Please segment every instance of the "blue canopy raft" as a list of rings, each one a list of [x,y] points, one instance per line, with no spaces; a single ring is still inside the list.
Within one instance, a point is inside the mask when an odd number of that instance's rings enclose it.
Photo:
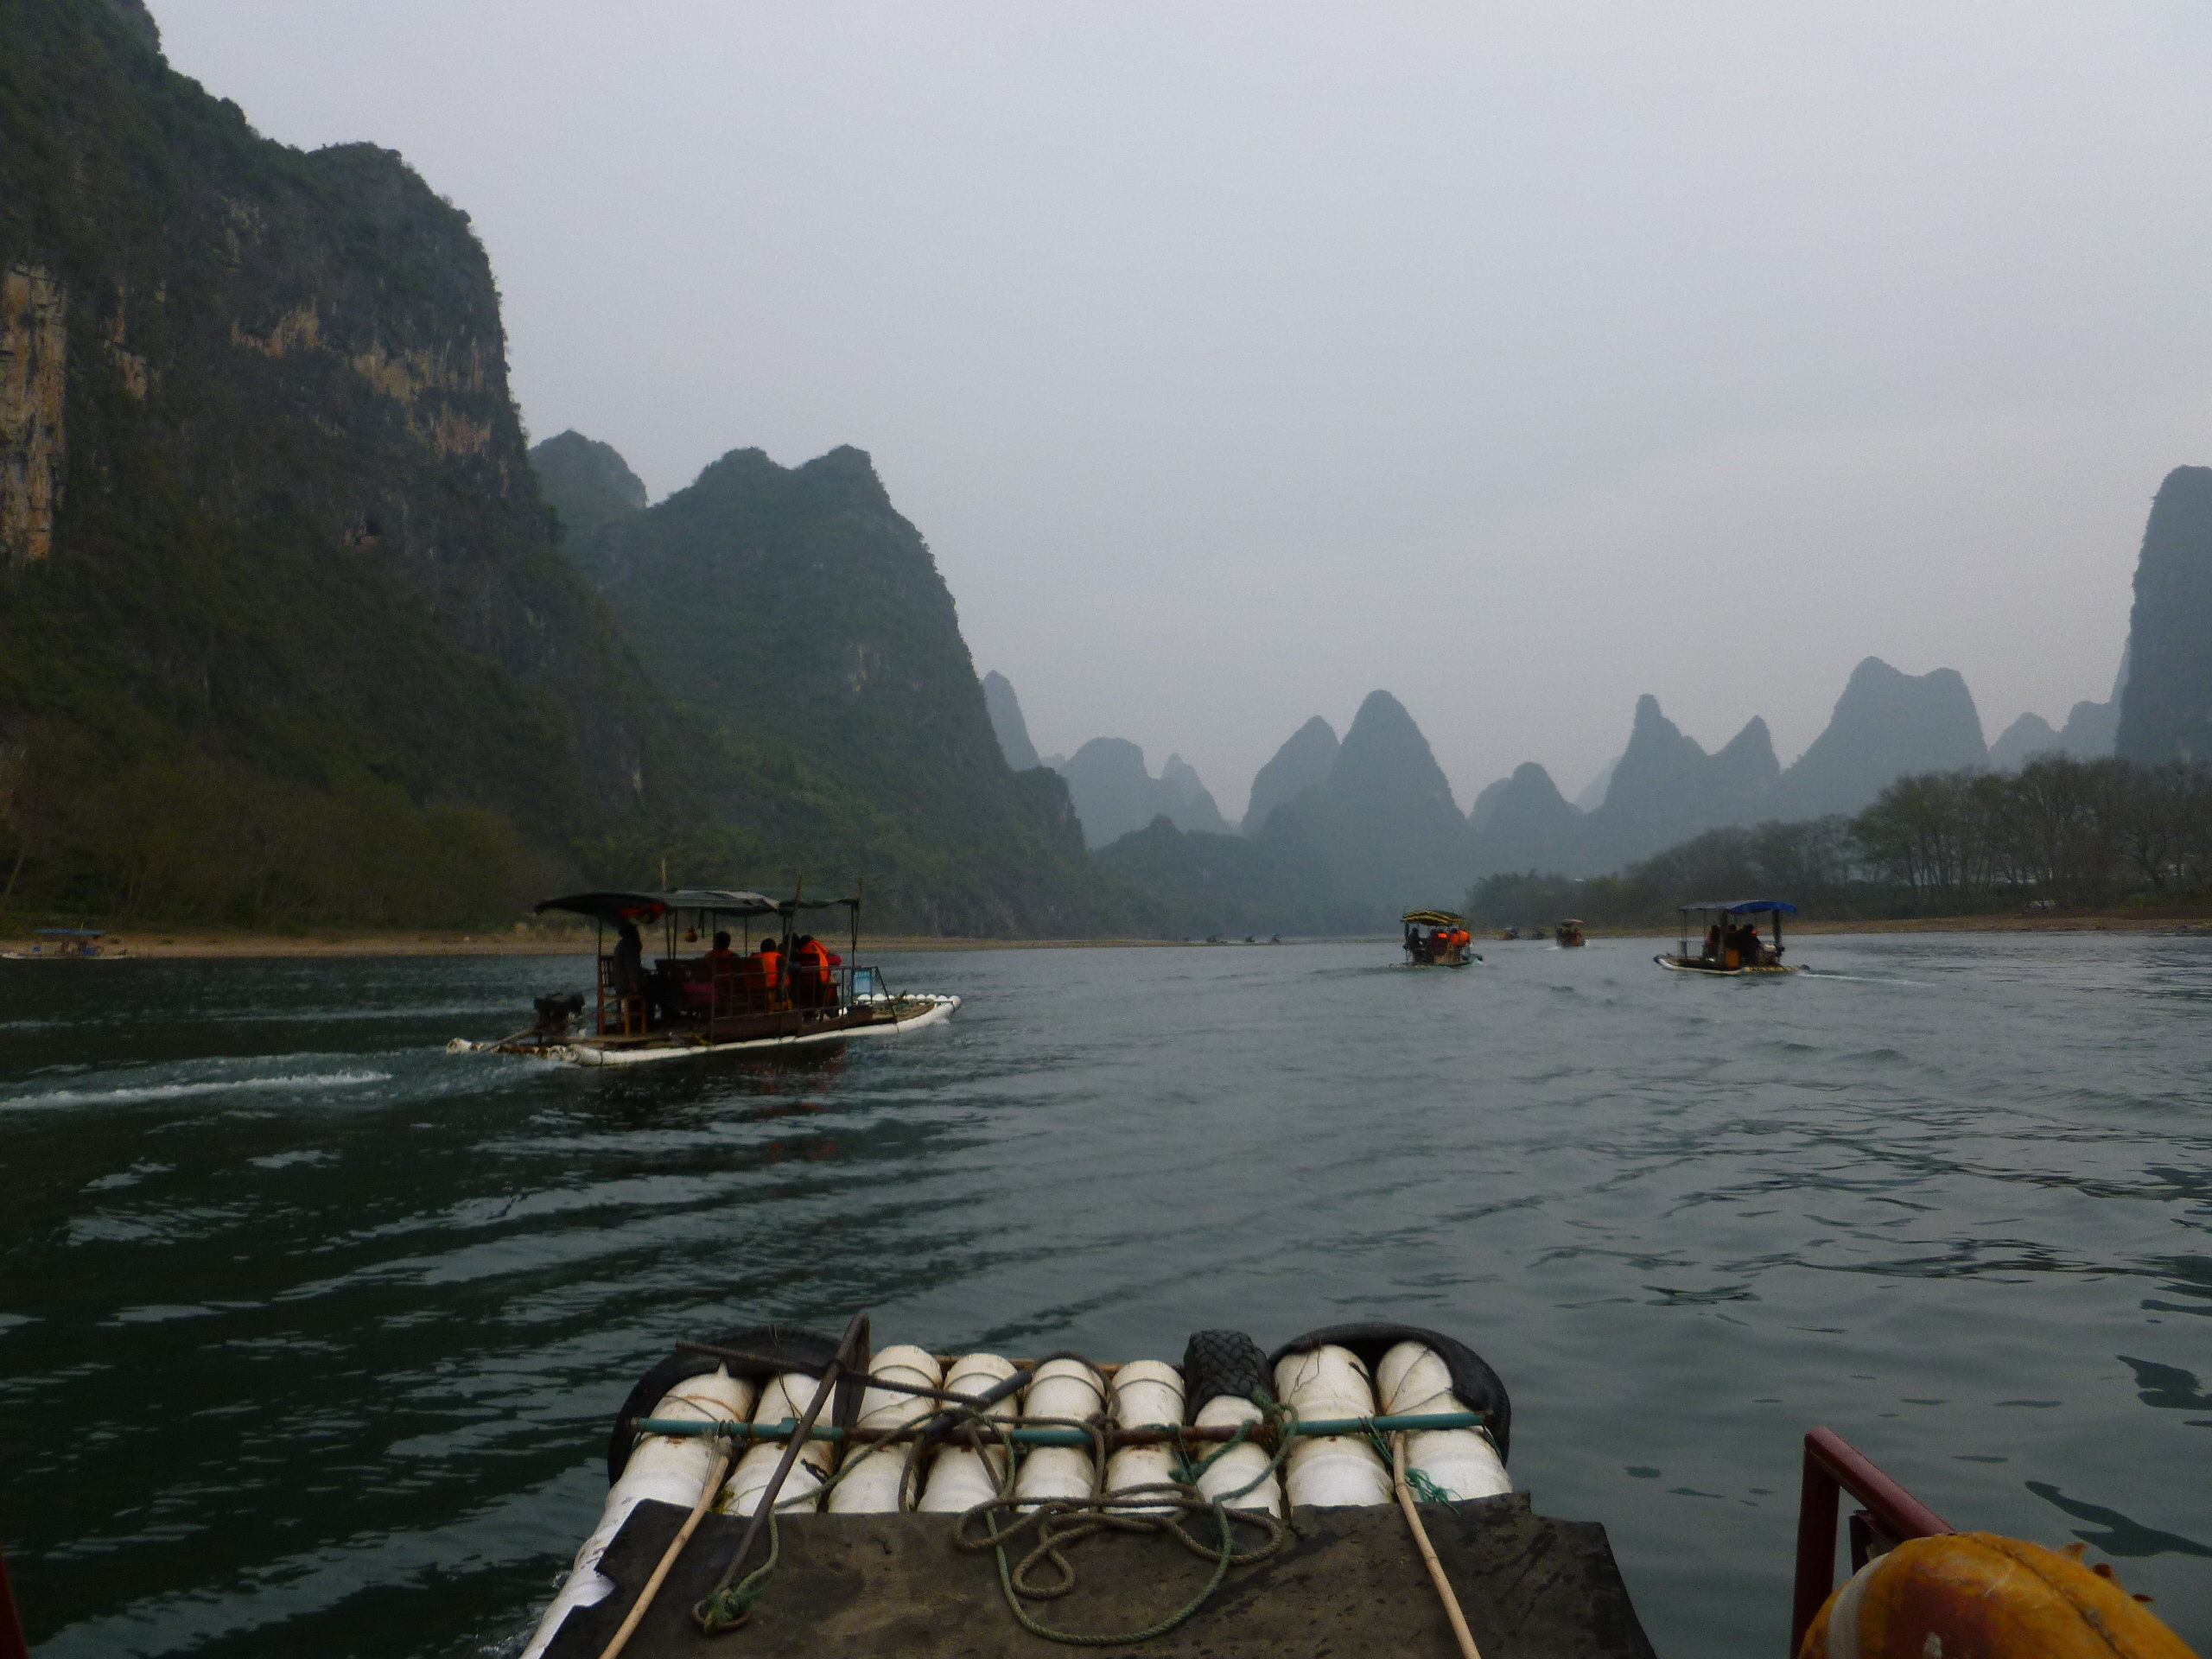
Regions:
[[[1677,953],[1656,955],[1654,961],[1668,969],[1721,976],[1776,975],[1800,971],[1796,966],[1783,963],[1783,915],[1797,913],[1797,906],[1789,902],[1768,898],[1720,901],[1699,901],[1681,906],[1681,937]],[[1738,920],[1764,916],[1772,918],[1772,939],[1760,938],[1755,920]],[[1712,918],[1700,935],[1694,919]]]
[[[114,959],[123,954],[120,945],[109,947],[99,943],[108,937],[105,930],[48,927],[35,930],[35,944],[31,950],[3,952],[5,959],[29,961]]]
[[[584,995],[573,992],[537,997],[536,1024],[494,1041],[453,1039],[448,1052],[493,1052],[590,1065],[631,1065],[717,1053],[814,1047],[861,1037],[897,1034],[946,1020],[961,1004],[958,996],[893,993],[878,969],[857,965],[861,899],[776,899],[750,890],[688,889],[663,892],[596,892],[545,899],[535,907],[590,917],[597,925],[595,998],[588,1015]],[[842,910],[849,925],[849,957],[798,930],[800,912]],[[660,931],[663,953],[648,967],[643,947],[647,929]]]

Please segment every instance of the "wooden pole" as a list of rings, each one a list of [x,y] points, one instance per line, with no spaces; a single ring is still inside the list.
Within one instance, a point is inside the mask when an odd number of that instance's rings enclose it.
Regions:
[[[1406,1475],[1405,1435],[1393,1435],[1393,1483],[1396,1499],[1412,1533],[1418,1551],[1443,1605],[1462,1659],[1482,1659],[1467,1624],[1455,1593],[1430,1541],[1412,1498]]]
[[[620,1625],[601,1654],[601,1659],[615,1659],[624,1650],[714,1498],[718,1495],[731,1465],[733,1445],[725,1442],[690,1512],[668,1547]]]

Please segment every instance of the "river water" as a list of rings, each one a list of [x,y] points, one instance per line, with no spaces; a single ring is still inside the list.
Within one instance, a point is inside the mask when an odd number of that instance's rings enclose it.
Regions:
[[[2201,1649],[2212,1634],[2212,938],[1925,936],[1803,940],[1812,975],[1754,984],[1662,974],[1640,943],[1487,945],[1488,963],[1461,973],[1405,972],[1388,946],[967,951],[889,959],[893,982],[969,999],[950,1025],[810,1063],[696,1063],[615,1076],[441,1052],[447,1037],[512,1029],[529,993],[586,983],[585,963],[548,958],[6,965],[0,1012],[0,1535],[39,1659],[153,1655],[511,1656],[598,1510],[606,1423],[636,1375],[676,1338],[770,1317],[835,1329],[865,1307],[879,1341],[1174,1358],[1191,1328],[1241,1325],[1269,1346],[1320,1323],[1389,1316],[1459,1333],[1493,1362],[1515,1395],[1514,1473],[1547,1514],[1605,1522],[1646,1624],[1664,1655],[1773,1659],[1784,1645],[1800,1435],[1831,1425],[1953,1522],[2059,1543],[2082,1537]]]

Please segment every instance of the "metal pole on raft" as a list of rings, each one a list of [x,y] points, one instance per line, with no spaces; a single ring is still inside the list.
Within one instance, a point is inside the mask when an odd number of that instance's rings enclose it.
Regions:
[[[1804,1436],[1795,1587],[1789,1651],[1794,1657],[1834,1586],[1840,1496],[1845,1491],[1867,1506],[1867,1513],[1894,1541],[1952,1533],[1951,1526],[1831,1429],[1815,1427]],[[1858,1545],[1859,1517],[1855,1516],[1853,1571],[1864,1565]]]

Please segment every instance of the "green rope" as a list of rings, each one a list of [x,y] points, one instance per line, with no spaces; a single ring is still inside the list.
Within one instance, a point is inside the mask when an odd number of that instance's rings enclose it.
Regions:
[[[1091,1438],[1095,1473],[1093,1495],[1086,1499],[1018,1500],[1014,1494],[1014,1447],[1007,1433],[1011,1421],[956,1407],[962,1421],[948,1439],[962,1437],[981,1454],[985,1435],[995,1437],[1001,1464],[997,1494],[963,1513],[955,1522],[954,1543],[963,1551],[994,1550],[1003,1597],[1017,1621],[1031,1634],[1064,1645],[1102,1647],[1141,1643],[1168,1633],[1198,1613],[1215,1594],[1233,1567],[1254,1565],[1279,1553],[1292,1536],[1285,1523],[1265,1510],[1232,1510],[1229,1506],[1277,1474],[1295,1440],[1296,1413],[1262,1388],[1252,1395],[1262,1416],[1237,1425],[1231,1437],[1193,1463],[1178,1445],[1179,1475],[1173,1479],[1105,1491],[1102,1488],[1108,1456],[1103,1424],[1096,1420],[1022,1419],[1027,1426],[1058,1426],[1084,1431]],[[1095,1634],[1061,1630],[1036,1619],[1022,1603],[1067,1596],[1076,1589],[1077,1574],[1065,1553],[1087,1538],[1104,1531],[1166,1533],[1214,1567],[1206,1584],[1182,1606],[1140,1630]],[[692,1615],[708,1636],[737,1628],[768,1588],[780,1559],[777,1511],[791,1505],[825,1503],[830,1492],[868,1458],[897,1446],[906,1453],[900,1484],[902,1499],[918,1461],[919,1441],[861,1443],[821,1484],[779,1501],[768,1517],[769,1555],[757,1569],[696,1603]],[[1204,1471],[1262,1428],[1274,1433],[1276,1448],[1256,1476],[1235,1490],[1208,1498],[1195,1485]],[[1192,1535],[1184,1523],[1192,1515],[1211,1515],[1218,1537],[1211,1544]],[[1009,1560],[1007,1545],[1033,1528],[1039,1541],[1017,1564]],[[1240,1522],[1265,1531],[1265,1541],[1239,1551],[1235,1528]],[[1055,1583],[1036,1584],[1032,1574],[1048,1565],[1058,1576]],[[994,1516],[1003,1510],[1018,1515],[1012,1525],[1000,1526]]]
[[[1292,1536],[1286,1524],[1265,1510],[1230,1510],[1230,1503],[1259,1487],[1279,1470],[1293,1444],[1295,1414],[1261,1389],[1253,1397],[1263,1413],[1261,1424],[1240,1424],[1233,1437],[1194,1465],[1177,1448],[1184,1478],[1100,1492],[1087,1499],[1019,1502],[1013,1497],[1010,1457],[999,1496],[971,1508],[956,1523],[954,1543],[963,1551],[995,1550],[1003,1598],[1017,1622],[1032,1635],[1068,1646],[1098,1647],[1139,1643],[1170,1632],[1198,1612],[1217,1592],[1232,1567],[1255,1564],[1277,1554]],[[1071,1632],[1046,1624],[1028,1612],[1022,1601],[1058,1599],[1073,1592],[1077,1578],[1065,1553],[1087,1538],[1105,1531],[1166,1533],[1215,1567],[1205,1585],[1185,1605],[1139,1630],[1100,1633]],[[1196,1477],[1235,1446],[1244,1443],[1255,1426],[1274,1428],[1278,1447],[1257,1476],[1236,1490],[1209,1498],[1196,1489]],[[1217,1543],[1209,1545],[1192,1535],[1183,1524],[1186,1515],[1211,1514],[1218,1531]],[[1008,1562],[1007,1543],[1033,1527],[1039,1541],[1018,1565]],[[1249,1550],[1238,1551],[1234,1528],[1239,1522],[1265,1529],[1267,1539]],[[1030,1575],[1046,1562],[1058,1573],[1057,1583],[1038,1586]],[[1012,1525],[1001,1527],[992,1518],[996,1511],[1026,1510]],[[1104,1446],[1096,1425],[1087,1425],[1101,1453]],[[982,1535],[970,1537],[971,1523],[981,1521]]]
[[[776,1512],[772,1509],[767,1522],[768,1556],[762,1565],[734,1585],[710,1594],[695,1605],[692,1615],[706,1635],[713,1636],[741,1624],[748,1617],[751,1605],[765,1592],[779,1559],[779,1531]]]

